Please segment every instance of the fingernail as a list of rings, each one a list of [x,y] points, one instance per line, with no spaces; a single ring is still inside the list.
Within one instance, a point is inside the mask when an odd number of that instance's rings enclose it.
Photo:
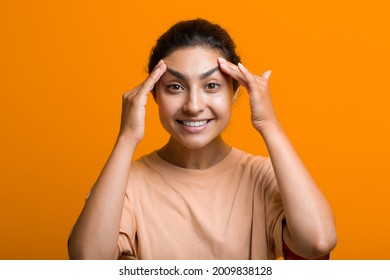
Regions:
[[[268,70],[264,72],[262,76],[264,78],[268,80],[271,75],[272,71],[270,70]]]
[[[156,66],[158,69],[161,65],[163,61],[161,58],[160,60],[157,64]]]
[[[218,60],[220,63],[226,63],[227,61],[225,58],[221,57],[219,57]]]
[[[247,68],[243,65],[243,64],[239,62],[238,65],[239,66],[240,66],[245,69]]]

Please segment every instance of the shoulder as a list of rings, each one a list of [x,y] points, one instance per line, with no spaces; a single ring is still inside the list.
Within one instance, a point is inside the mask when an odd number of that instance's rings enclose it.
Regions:
[[[268,189],[269,186],[275,184],[276,181],[274,171],[272,165],[271,159],[268,157],[259,155],[255,155],[243,151],[237,150],[240,154],[240,159],[238,163],[242,170],[242,176],[247,178],[250,182],[262,189]]]
[[[144,155],[137,159],[132,161],[130,171],[133,172],[142,172],[147,171],[154,168],[155,165],[158,165],[157,157],[156,156],[156,152],[154,152]]]
[[[156,183],[161,185],[161,181],[174,176],[177,172],[176,167],[164,161],[157,153],[157,150],[148,154],[142,156],[138,159],[132,161],[129,172],[129,182],[135,183],[139,183],[152,184]]]
[[[266,172],[273,167],[270,158],[268,157],[263,156],[259,155],[254,155],[250,153],[248,153],[244,151],[233,148],[239,156],[239,164],[240,164],[246,168],[250,169],[254,171],[261,172],[259,171]]]

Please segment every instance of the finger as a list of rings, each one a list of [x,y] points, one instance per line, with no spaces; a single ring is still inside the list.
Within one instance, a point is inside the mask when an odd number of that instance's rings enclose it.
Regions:
[[[154,68],[148,77],[141,83],[130,91],[124,93],[123,98],[132,97],[138,96],[140,92],[146,94],[149,92],[147,89],[151,84],[153,89],[155,83],[154,80],[158,80],[166,69],[164,71],[164,67],[166,68],[165,62],[161,59],[159,62]],[[161,66],[163,67],[162,72],[161,70]],[[149,84],[146,83],[150,82],[149,83]]]
[[[135,93],[138,92],[141,87],[142,87],[143,83],[140,84],[131,90],[128,91],[123,94],[123,99],[125,99],[129,96],[130,96]]]
[[[269,70],[265,71],[262,75],[262,77],[266,79],[268,81],[270,76],[272,72],[271,70]]]
[[[238,68],[239,70],[247,81],[249,90],[253,90],[257,84],[256,81],[256,77],[244,66],[240,63],[238,63]]]
[[[222,71],[230,76],[234,79],[238,81],[239,83],[245,87],[247,87],[247,82],[245,78],[239,70],[237,66],[234,64],[221,57],[219,57],[218,60],[218,62]]]
[[[160,60],[146,80],[145,80],[141,89],[140,88],[140,93],[146,94],[150,92],[161,77],[165,72],[167,68],[167,67],[164,61],[162,60]]]

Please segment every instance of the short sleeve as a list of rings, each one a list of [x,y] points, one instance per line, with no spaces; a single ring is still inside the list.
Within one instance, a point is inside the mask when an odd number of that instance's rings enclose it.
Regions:
[[[124,200],[124,204],[121,219],[120,227],[119,232],[118,245],[119,259],[137,259],[136,240],[136,224],[133,211],[132,205],[130,201],[128,196],[126,195]]]
[[[281,197],[270,158],[266,162],[267,165],[265,174],[263,180],[265,209],[266,231],[268,250],[268,259],[276,259],[283,256],[283,240],[282,236],[283,224],[283,220],[285,217],[284,210]]]

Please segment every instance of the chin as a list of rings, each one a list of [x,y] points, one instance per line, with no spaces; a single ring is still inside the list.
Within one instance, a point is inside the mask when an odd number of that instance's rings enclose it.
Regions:
[[[211,145],[218,143],[218,139],[220,135],[216,132],[212,133],[205,131],[198,133],[191,134],[186,132],[184,133],[181,131],[171,127],[164,127],[170,135],[172,140],[175,140],[170,144],[179,148],[182,148],[190,150],[199,150],[210,146]]]
[[[198,150],[203,148],[207,146],[210,142],[190,141],[181,141],[177,139],[176,139],[179,144],[185,148],[191,150]]]

